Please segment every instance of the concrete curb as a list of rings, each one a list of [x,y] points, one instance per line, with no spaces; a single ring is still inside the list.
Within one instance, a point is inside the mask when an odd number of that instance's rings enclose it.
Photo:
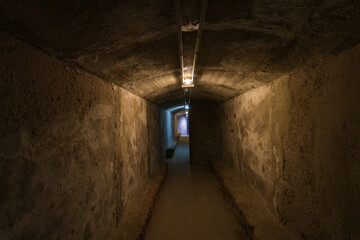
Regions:
[[[264,202],[260,195],[254,190],[249,187],[229,168],[222,166],[217,166],[211,165],[212,170],[220,184],[225,198],[233,211],[237,219],[251,240],[293,240],[298,239],[292,235],[270,211],[268,211]]]
[[[168,171],[168,164],[166,164],[161,170],[161,175],[156,189],[154,189],[154,191],[151,203],[151,207],[149,208],[149,212],[148,212],[145,224],[142,226],[142,230],[141,233],[137,239],[141,240],[144,239],[145,239],[149,226],[149,225],[154,208],[156,203],[158,199]]]
[[[113,232],[108,240],[141,240],[145,238],[151,217],[151,215],[163,184],[168,170],[168,165],[164,164],[163,166],[158,168],[153,175],[149,179],[143,188],[139,191],[137,195],[134,199],[131,205],[124,213],[117,228]]]

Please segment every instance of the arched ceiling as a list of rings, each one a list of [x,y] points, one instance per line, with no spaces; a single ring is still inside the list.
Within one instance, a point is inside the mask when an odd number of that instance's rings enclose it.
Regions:
[[[142,97],[161,105],[182,98],[183,92],[180,83],[181,72],[178,53],[178,42],[174,0],[137,0],[127,1],[105,0],[31,0],[0,0],[0,29],[9,32],[19,38],[57,57],[77,65]],[[192,92],[192,98],[202,98],[220,102],[243,93],[255,87],[259,86],[287,73],[311,59],[317,59],[355,44],[359,42],[360,20],[358,0],[209,0],[196,70],[195,87]],[[184,25],[197,20],[200,14],[201,0],[181,0]],[[196,32],[183,32],[185,66],[190,65],[196,41]]]

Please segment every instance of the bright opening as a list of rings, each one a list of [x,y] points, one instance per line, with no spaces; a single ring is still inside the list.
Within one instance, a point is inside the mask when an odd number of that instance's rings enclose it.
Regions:
[[[189,136],[188,119],[186,116],[187,115],[181,115],[177,117],[177,121],[178,123],[177,128],[177,132],[181,134],[181,137],[185,137]]]

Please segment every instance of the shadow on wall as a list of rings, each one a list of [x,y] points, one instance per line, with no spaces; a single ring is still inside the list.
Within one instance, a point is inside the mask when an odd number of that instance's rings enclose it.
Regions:
[[[164,126],[165,131],[164,131],[166,142],[166,151],[165,156],[166,154],[166,159],[172,158],[177,144],[179,140],[181,133],[177,133],[178,125],[178,119],[176,115],[176,114],[184,108],[184,106],[176,106],[178,107],[174,107],[168,108],[169,109],[162,111],[164,112],[163,117],[165,121],[165,128]]]
[[[219,137],[218,139],[220,129],[218,123],[219,125],[219,106],[215,103],[210,101],[202,100],[198,100],[194,99],[191,104],[189,114],[189,132],[191,133],[189,141],[190,155],[190,163],[194,165],[199,165],[208,166],[210,162],[215,160],[219,154],[218,149],[219,141],[218,143]]]

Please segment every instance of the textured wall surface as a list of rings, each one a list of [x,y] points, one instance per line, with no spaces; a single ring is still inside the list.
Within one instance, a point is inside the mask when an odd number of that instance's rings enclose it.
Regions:
[[[174,1],[164,0],[146,0],[126,1],[104,0],[78,0],[56,1],[34,0],[28,1],[0,0],[0,28],[10,32],[27,41],[58,56],[71,59],[81,66],[128,90],[157,103],[165,103],[170,100],[183,100],[183,91],[179,84],[180,77],[176,25],[176,14]],[[321,57],[336,48],[340,49],[358,42],[360,38],[360,0],[223,0],[209,2],[206,12],[204,35],[201,40],[201,52],[197,60],[195,86],[192,90],[192,99],[206,99],[221,102],[264,84],[289,72],[306,61]],[[182,22],[183,26],[190,27],[200,19],[201,1],[181,1]],[[191,66],[197,33],[183,31],[183,52],[184,66]]]
[[[279,217],[283,224],[304,239],[358,239],[360,235],[360,144],[360,45],[337,55],[312,64],[289,75],[276,80],[270,84],[255,89],[222,104],[221,109],[222,142],[221,147],[221,161],[232,167],[247,183],[259,190],[268,201],[271,209]]]
[[[165,149],[160,149],[164,140],[160,140],[160,110],[154,105],[122,89],[107,83],[92,75],[48,56],[33,48],[18,41],[4,33],[0,33],[0,213],[0,238],[5,240],[10,239],[106,239],[121,217],[123,211],[130,203],[135,192],[140,188],[162,156]]]
[[[208,165],[210,161],[218,157],[218,140],[217,136],[219,136],[218,130],[219,118],[218,111],[218,107],[215,103],[207,101],[198,100],[194,100],[191,104],[189,114],[189,131],[190,163],[196,165]]]
[[[165,121],[164,122],[164,129],[166,129],[162,132],[165,134],[166,146],[169,147],[173,147],[174,144],[176,144],[175,132],[175,128],[174,124],[175,119],[174,115],[171,111],[163,110],[162,112],[162,116],[161,120]]]

